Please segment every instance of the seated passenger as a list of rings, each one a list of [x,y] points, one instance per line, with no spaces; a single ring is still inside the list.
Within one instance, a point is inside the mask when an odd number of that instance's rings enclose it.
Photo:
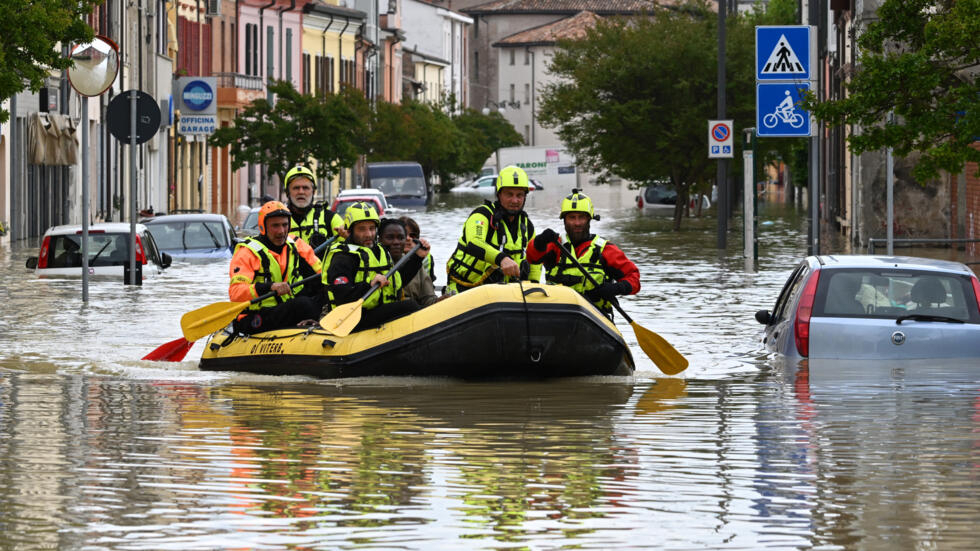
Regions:
[[[361,318],[354,331],[369,329],[419,310],[419,306],[414,300],[398,300],[404,283],[413,279],[421,268],[422,260],[428,253],[429,245],[426,240],[420,240],[422,245],[410,259],[388,278],[384,275],[393,267],[394,262],[387,249],[379,244],[377,239],[380,219],[374,207],[362,201],[351,205],[345,213],[344,219],[349,235],[346,240],[331,247],[326,257],[323,282],[326,287],[327,301],[331,308],[359,300],[376,284],[379,288],[363,301]],[[406,249],[411,248],[411,242],[406,242]]]
[[[289,235],[291,213],[283,203],[272,200],[261,207],[258,218],[259,235],[247,238],[237,246],[229,267],[229,298],[235,302],[247,302],[270,293],[274,295],[250,306],[234,323],[234,328],[237,332],[250,334],[293,326],[319,316],[322,305],[318,297],[301,296],[302,285],[297,284],[307,276],[320,271],[321,265],[312,248],[302,240],[293,240]]]
[[[420,227],[416,221],[410,217],[406,216],[402,216],[398,219],[403,222],[408,238],[412,240],[418,240],[420,237]],[[434,261],[431,252],[423,261],[423,267],[429,274],[432,283],[436,282],[436,276],[434,272]]]
[[[386,247],[395,263],[405,254],[406,234],[406,226],[401,219],[383,218],[380,227],[381,243]],[[422,307],[428,306],[440,300],[435,293],[434,287],[428,271],[424,267],[424,260],[423,266],[414,277],[403,286],[404,298],[413,300]]]

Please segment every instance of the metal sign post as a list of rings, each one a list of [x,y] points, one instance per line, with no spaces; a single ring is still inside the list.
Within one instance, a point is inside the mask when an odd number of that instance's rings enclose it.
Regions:
[[[754,158],[755,150],[755,141],[752,137],[756,128],[745,128],[745,146],[743,150],[743,177],[744,181],[743,206],[744,215],[743,220],[743,254],[746,260],[750,259],[754,262],[758,260],[756,197],[757,195]]]
[[[789,26],[756,26],[756,74],[757,88],[755,137],[809,137],[811,141],[810,169],[812,174],[818,174],[817,154],[818,140],[815,134],[811,114],[799,108],[802,96],[811,89],[817,89],[816,43],[817,39],[816,27],[808,25]],[[807,254],[819,254],[818,236],[819,206],[817,186],[818,178],[811,176],[808,193],[811,203],[810,209],[812,240]]]

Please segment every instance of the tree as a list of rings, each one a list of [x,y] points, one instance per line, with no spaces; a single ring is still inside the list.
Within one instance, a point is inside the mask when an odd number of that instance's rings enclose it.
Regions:
[[[892,147],[897,155],[905,156],[914,151],[922,153],[912,173],[921,182],[937,176],[941,169],[955,174],[962,170],[965,162],[980,162],[980,151],[971,146],[980,136],[980,88],[977,81],[980,65],[980,0],[886,0],[878,10],[878,17],[856,41],[860,51],[856,70],[846,84],[847,96],[843,99],[821,102],[811,95],[804,104],[817,118],[833,125],[852,124],[860,127],[860,131],[848,137],[852,152],[859,153]],[[895,113],[895,123],[885,123],[889,113]]]
[[[289,81],[274,81],[267,89],[278,98],[274,105],[264,98],[255,101],[236,117],[234,126],[217,129],[208,142],[215,147],[230,147],[233,169],[238,169],[248,163],[265,165],[269,173],[283,174],[294,165],[316,161],[316,175],[322,179],[331,179],[343,168],[353,166],[362,151],[370,108],[360,92],[345,87],[342,93],[319,96],[298,93]]]
[[[34,0],[30,2],[20,0],[0,2],[0,68],[0,100],[6,99],[27,88],[35,92],[42,87],[50,71],[69,68],[71,62],[57,47],[59,43],[64,44],[82,43],[92,40],[93,31],[84,21],[83,16],[90,14],[93,7],[104,0]],[[0,123],[8,121],[9,111],[0,108]]]
[[[716,116],[717,62],[717,17],[704,2],[693,2],[680,9],[661,9],[650,17],[602,21],[582,40],[561,42],[549,69],[561,80],[546,87],[538,116],[544,125],[557,128],[563,143],[573,151],[579,164],[592,171],[615,174],[643,184],[667,181],[678,191],[678,204],[674,214],[674,227],[678,230],[692,187],[711,178],[715,165],[707,161],[706,122]],[[730,71],[728,113],[734,120],[749,121],[754,110],[753,71]],[[750,68],[749,44],[733,41],[727,49],[731,58]],[[732,17],[733,27],[741,21]]]

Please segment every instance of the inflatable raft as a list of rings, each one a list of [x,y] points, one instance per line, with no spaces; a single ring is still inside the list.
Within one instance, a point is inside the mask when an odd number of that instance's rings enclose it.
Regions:
[[[624,338],[612,322],[575,291],[561,286],[513,283],[504,285],[484,285],[452,297],[380,327],[337,338],[318,327],[285,329],[248,336],[232,334],[227,330],[214,333],[206,343],[199,367],[204,370],[238,371],[280,375],[307,375],[325,378],[376,376],[440,376],[473,379],[500,378],[543,378],[606,375],[631,375],[634,369],[634,361]]]

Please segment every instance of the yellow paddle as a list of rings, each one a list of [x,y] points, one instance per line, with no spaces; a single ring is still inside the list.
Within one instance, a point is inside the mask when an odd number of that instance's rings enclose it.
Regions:
[[[340,305],[334,308],[318,322],[325,331],[336,336],[343,337],[349,335],[360,320],[364,301],[379,289],[379,285],[372,285],[368,292],[356,301]],[[387,280],[422,246],[417,240],[416,245],[397,262],[384,276]]]
[[[632,320],[621,307],[618,301],[615,297],[609,301],[632,327],[641,348],[663,373],[670,375],[678,374],[688,367],[688,360],[660,335],[641,326]],[[557,243],[563,254],[578,267],[578,268],[595,287],[600,286],[562,243]]]

